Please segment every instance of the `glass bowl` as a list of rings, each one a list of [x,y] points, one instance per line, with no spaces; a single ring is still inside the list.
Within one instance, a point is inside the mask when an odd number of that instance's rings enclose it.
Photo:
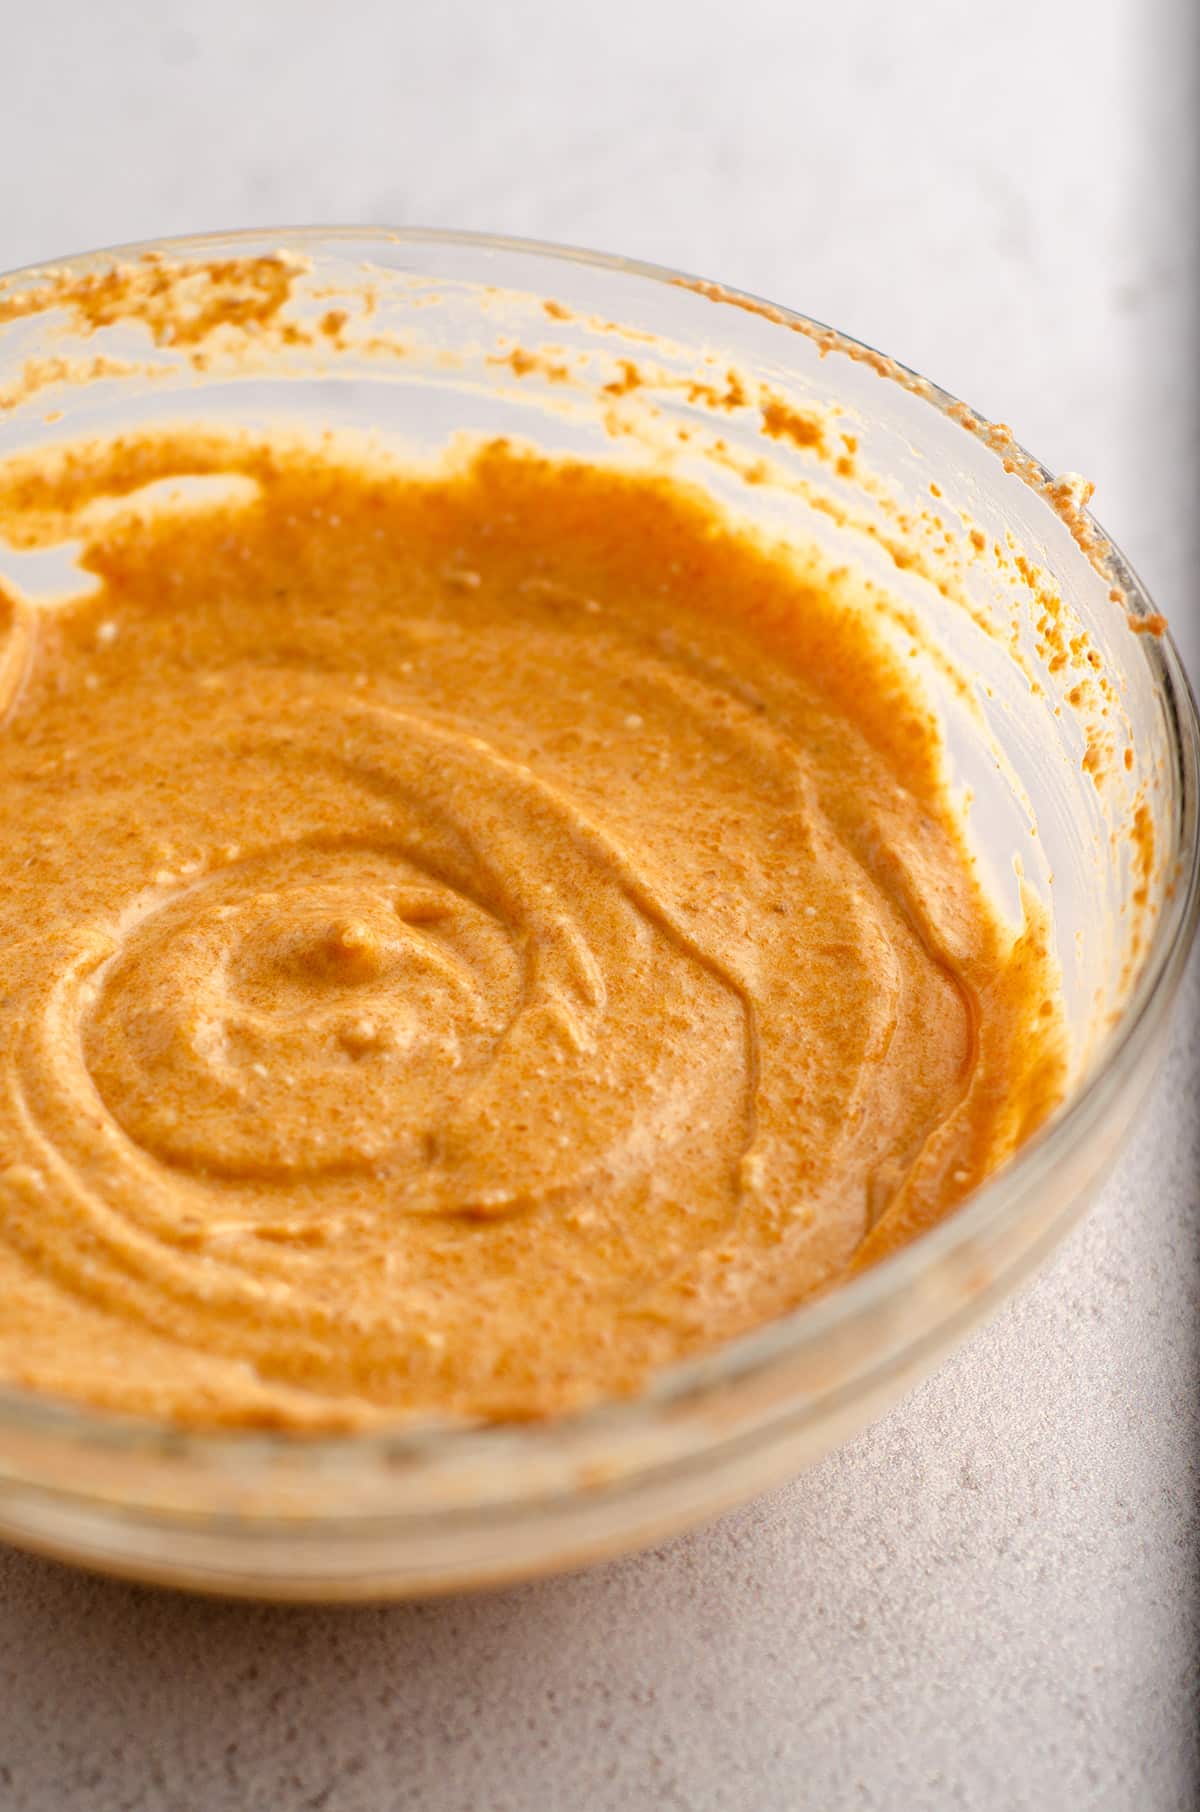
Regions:
[[[999,428],[893,362],[803,317],[664,269],[532,243],[436,232],[306,229],[219,235],[92,254],[0,282],[0,457],[160,420],[361,430],[433,455],[457,433],[508,434],[551,450],[677,469],[777,536],[812,538],[879,575],[922,630],[915,668],[943,716],[949,761],[972,837],[1000,902],[1017,914],[1022,885],[1050,902],[1073,1048],[1068,1101],[1008,1165],[935,1230],[834,1292],[702,1359],[660,1373],[641,1396],[540,1425],[423,1428],[336,1439],[196,1434],[0,1389],[0,1536],[105,1571],[207,1590],[280,1599],[378,1599],[477,1586],[579,1564],[659,1539],[797,1471],[875,1417],[999,1302],[1067,1230],[1109,1168],[1152,1075],[1197,915],[1198,717],[1177,654],[1132,570],[1087,512],[1083,481],[1053,477]],[[819,420],[848,455],[822,462],[804,425]]]

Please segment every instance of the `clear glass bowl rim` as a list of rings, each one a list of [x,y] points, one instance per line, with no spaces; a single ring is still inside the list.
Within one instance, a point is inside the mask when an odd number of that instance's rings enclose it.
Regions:
[[[456,1449],[480,1459],[480,1444],[502,1446],[506,1463],[519,1465],[521,1450],[593,1431],[612,1441],[647,1430],[657,1418],[710,1392],[753,1382],[756,1375],[827,1341],[834,1332],[869,1319],[917,1280],[953,1266],[980,1235],[1020,1218],[1022,1208],[1084,1144],[1161,1026],[1177,991],[1200,914],[1200,712],[1170,633],[1131,636],[1164,704],[1174,766],[1173,844],[1165,856],[1175,881],[1164,902],[1136,985],[1084,1082],[1008,1164],[935,1228],[834,1291],[702,1357],[661,1370],[640,1395],[541,1423],[456,1426],[424,1425],[338,1436],[187,1430],[167,1421],[114,1414],[0,1385],[0,1428],[53,1440],[232,1467],[243,1477],[279,1456],[311,1455],[314,1465],[353,1458],[365,1463],[453,1459]],[[338,243],[464,249],[549,260],[636,277],[668,287],[691,289],[712,282],[667,266],[548,241],[455,229],[311,224],[304,226],[236,229],[123,243],[0,273],[5,284],[152,254],[183,261],[242,246],[257,253],[335,248]],[[784,331],[796,329],[823,340],[831,352],[878,359],[878,350],[793,309],[721,283],[715,285],[718,301],[747,305]],[[1156,607],[1125,555],[1089,511],[1083,512],[1096,550],[1134,618],[1156,615]],[[987,417],[887,354],[887,364],[919,383],[921,399],[962,425],[990,426]],[[1050,485],[1055,475],[1018,442],[1011,442],[1027,482]],[[404,1518],[403,1490],[398,1480],[396,1516]],[[811,1406],[826,1412],[834,1392]],[[1069,1218],[1069,1197],[1057,1218]]]

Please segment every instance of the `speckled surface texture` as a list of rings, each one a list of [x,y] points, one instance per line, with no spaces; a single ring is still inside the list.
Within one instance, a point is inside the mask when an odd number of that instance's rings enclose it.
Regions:
[[[0,1551],[0,1812],[394,1812],[549,1812],[653,1806],[697,1812],[950,1812],[954,1808],[1182,1812],[1200,1798],[1200,967],[1193,961],[1165,1067],[1134,1140],[1087,1221],[1028,1289],[884,1422],[793,1485],[701,1532],[591,1574],[470,1600],[368,1611],[282,1611],[194,1602],[90,1579]],[[1195,49],[1169,0],[884,6],[614,0],[602,7],[291,3],[284,7],[0,0],[7,69],[20,75],[0,111],[0,266],[154,232],[303,219],[413,220],[541,234],[670,261],[798,305],[874,341],[1008,422],[1047,462],[1097,480],[1096,507],[1155,590],[1197,670],[1196,394],[1176,362],[1193,354]]]

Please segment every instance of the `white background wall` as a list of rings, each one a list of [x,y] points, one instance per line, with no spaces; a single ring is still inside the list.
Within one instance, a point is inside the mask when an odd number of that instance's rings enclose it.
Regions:
[[[0,1812],[235,1812],[643,1808],[897,1812],[1184,1812],[1196,1787],[1200,1613],[1196,1514],[1198,1265],[1197,974],[1194,965],[1168,1064],[1137,1140],[1091,1217],[1035,1285],[883,1424],[795,1485],[708,1531],[596,1574],[457,1604],[338,1615],[197,1605],[85,1579],[0,1553]],[[306,221],[448,224],[546,236],[674,263],[795,305],[875,343],[1011,425],[1047,463],[1097,480],[1096,511],[1139,566],[1200,671],[1196,351],[1197,0],[605,0],[274,0],[0,0],[0,268],[159,232]]]

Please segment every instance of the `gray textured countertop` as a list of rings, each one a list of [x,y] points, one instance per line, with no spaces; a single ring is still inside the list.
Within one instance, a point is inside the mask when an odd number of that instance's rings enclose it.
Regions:
[[[503,1811],[660,1806],[698,1812],[809,1809],[1183,1812],[1200,1782],[1200,1414],[1200,967],[1193,961],[1167,1061],[1134,1140],[1087,1220],[1033,1284],[884,1422],[792,1485],[703,1531],[597,1572],[475,1599],[364,1612],[282,1611],[195,1602],[91,1579],[0,1551],[0,1812]],[[1187,193],[1200,59],[1181,39],[1188,4],[1097,3],[805,7],[794,0],[613,0],[603,8],[541,4],[206,4],[0,0],[9,77],[0,123],[0,266],[157,232],[297,220],[417,221],[526,232],[670,261],[792,303],[882,346],[1004,420],[1050,464],[1097,480],[1096,509],[1142,570],[1198,669],[1196,399],[1192,378],[1195,237]]]

